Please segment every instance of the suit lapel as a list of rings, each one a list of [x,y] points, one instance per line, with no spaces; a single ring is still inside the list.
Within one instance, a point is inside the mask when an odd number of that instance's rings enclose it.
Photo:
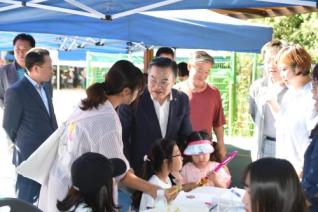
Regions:
[[[24,84],[25,84],[26,89],[28,90],[28,94],[30,94],[30,95],[33,99],[40,107],[41,109],[45,111],[48,116],[49,116],[49,115],[41,98],[39,94],[36,90],[36,89],[29,80],[25,77],[22,79]]]
[[[49,111],[51,116],[51,118],[54,112],[53,107],[52,100],[47,87],[45,86],[43,86],[44,91],[45,91],[48,102]]]
[[[175,97],[176,95],[174,90],[170,91],[172,92],[172,99],[170,100],[169,113],[167,127],[166,136],[168,136],[172,134],[171,132],[173,129],[173,124],[175,119],[176,121],[176,116],[177,112],[176,109],[177,99]]]
[[[50,120],[53,127],[55,129],[57,128],[57,124],[55,115],[54,110],[54,109],[53,105],[52,100],[49,89],[47,86],[42,87],[44,88],[45,92],[47,97],[48,103],[50,114],[47,114],[50,116]]]
[[[153,129],[157,132],[155,133],[158,134],[162,137],[159,121],[155,110],[154,104],[151,98],[149,91],[146,89],[144,93],[145,97],[144,99],[143,97],[144,104],[143,103],[140,105],[145,105],[147,107],[142,108],[145,112],[146,116],[148,120],[148,123],[153,127],[149,129]]]

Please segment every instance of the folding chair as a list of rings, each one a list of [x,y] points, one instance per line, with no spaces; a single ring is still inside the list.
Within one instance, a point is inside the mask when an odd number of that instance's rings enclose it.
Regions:
[[[43,212],[35,206],[23,200],[18,199],[14,198],[0,198],[0,210],[2,206],[7,206],[10,208],[10,212]]]

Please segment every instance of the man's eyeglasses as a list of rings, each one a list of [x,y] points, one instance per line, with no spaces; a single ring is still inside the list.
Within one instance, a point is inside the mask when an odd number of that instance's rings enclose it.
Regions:
[[[158,81],[152,78],[148,78],[148,83],[152,85],[152,86],[156,85],[163,88],[164,87],[168,86],[169,82],[170,81],[166,80]]]

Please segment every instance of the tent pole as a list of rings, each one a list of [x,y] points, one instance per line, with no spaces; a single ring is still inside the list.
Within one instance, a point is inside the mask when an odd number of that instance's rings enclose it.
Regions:
[[[56,75],[57,79],[57,90],[60,90],[60,64],[57,64],[57,71]]]
[[[144,73],[147,73],[148,71],[148,67],[149,63],[153,57],[153,49],[146,48],[144,51]]]

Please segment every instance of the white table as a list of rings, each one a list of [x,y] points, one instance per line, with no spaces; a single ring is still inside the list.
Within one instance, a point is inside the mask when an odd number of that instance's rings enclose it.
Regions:
[[[244,207],[242,202],[242,198],[245,191],[241,189],[235,188],[227,189],[219,188],[208,186],[202,186],[204,187],[199,187],[189,192],[180,192],[175,200],[171,202],[167,208],[163,209],[155,209],[147,210],[147,212],[198,212],[196,211],[203,212],[245,212]]]
[[[209,211],[218,212],[244,212],[245,210],[242,201],[245,192],[243,189],[235,188],[227,189],[208,186],[202,186],[204,187],[199,187],[195,189],[188,193],[199,193],[204,194],[208,196],[212,199],[213,202],[217,204],[214,208],[209,210]]]

